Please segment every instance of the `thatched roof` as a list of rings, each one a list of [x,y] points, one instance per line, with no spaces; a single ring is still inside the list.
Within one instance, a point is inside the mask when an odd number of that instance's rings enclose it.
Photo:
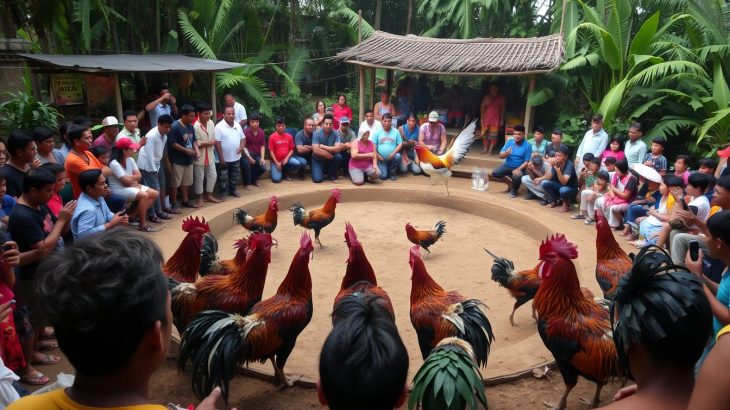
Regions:
[[[430,74],[467,75],[523,75],[549,72],[556,69],[562,62],[564,51],[563,39],[560,35],[532,38],[481,38],[464,40],[427,38],[411,35],[403,36],[378,31],[358,45],[349,48],[337,54],[336,58],[346,62],[364,66]]]

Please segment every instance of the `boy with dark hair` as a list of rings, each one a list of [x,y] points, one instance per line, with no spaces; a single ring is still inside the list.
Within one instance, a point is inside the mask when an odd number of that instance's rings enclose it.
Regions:
[[[338,303],[332,316],[336,319],[331,332],[326,339],[321,351],[319,365],[320,379],[317,385],[319,402],[333,410],[391,410],[401,406],[405,401],[407,389],[406,383],[409,361],[407,352],[390,314],[382,304],[381,300],[358,293],[348,296]]]
[[[663,176],[665,175],[668,168],[668,163],[666,158],[663,154],[667,140],[662,137],[656,137],[652,139],[651,152],[647,153],[644,159],[644,163],[645,165],[653,167]]]
[[[244,136],[244,147],[241,160],[241,164],[244,186],[252,185],[258,187],[258,180],[262,174],[268,170],[267,163],[265,159],[266,140],[264,132],[260,127],[260,116],[258,112],[253,112],[248,119],[249,126],[243,130]],[[297,133],[296,139],[298,142],[299,133]],[[295,154],[298,159],[303,158]],[[311,150],[311,139],[309,149]],[[304,168],[300,169],[303,173]],[[299,145],[296,149],[299,150]]]
[[[627,376],[636,380],[637,388],[635,393],[606,407],[608,409],[686,409],[691,396],[694,382],[694,366],[701,355],[711,327],[711,314],[710,305],[704,295],[701,282],[682,266],[674,265],[665,251],[655,248],[646,248],[635,257],[632,269],[620,281],[611,310],[613,337],[619,357]]]
[[[293,180],[289,174],[300,171],[306,164],[298,157],[294,155],[295,144],[292,135],[286,132],[286,125],[284,117],[276,117],[275,132],[269,136],[268,146],[271,158],[271,165],[270,170],[272,182],[277,183],[281,181],[284,176],[289,181]],[[330,128],[332,123],[332,117],[325,115],[325,123],[329,117],[329,122]]]
[[[31,168],[36,168],[40,166],[40,161],[36,160],[37,147],[31,132],[25,131],[13,131],[10,135],[7,142],[7,150],[10,158],[5,167],[6,172],[7,190],[7,194],[17,198],[23,191],[22,183],[25,176]]]
[[[683,154],[676,156],[674,167],[674,175],[681,178],[684,182],[686,186],[690,175],[689,166],[690,156]]]
[[[64,205],[57,218],[51,213],[47,205],[52,196],[56,180],[55,174],[45,169],[30,170],[23,180],[23,192],[10,215],[8,226],[8,232],[17,243],[23,257],[18,276],[19,280],[17,288],[21,289],[30,314],[30,323],[34,334],[22,341],[24,354],[27,361],[34,365],[46,365],[58,363],[60,357],[42,353],[37,350],[37,344],[47,323],[45,312],[45,299],[37,293],[37,273],[39,263],[51,252],[58,248],[63,248],[63,241],[61,235],[68,231],[70,220],[76,206],[76,201],[71,201]],[[44,378],[41,373],[35,379]]]
[[[16,203],[16,199],[6,193],[7,189],[7,183],[5,173],[5,167],[0,167],[0,228],[5,228],[8,222],[9,216]]]
[[[536,126],[533,131],[533,138],[528,140],[528,142],[532,147],[532,156],[544,156],[546,148],[548,144],[547,140],[544,139],[544,128],[541,126]]]
[[[545,158],[551,158],[555,156],[555,151],[564,145],[562,143],[563,131],[559,128],[555,128],[551,134],[551,143],[547,144],[545,151]]]
[[[46,273],[39,279],[38,294],[45,300],[49,319],[54,328],[61,349],[76,371],[76,377],[71,387],[21,399],[8,408],[15,410],[34,409],[97,409],[110,408],[144,410],[165,410],[164,406],[148,404],[150,377],[166,358],[170,344],[172,317],[167,280],[161,270],[163,260],[160,250],[153,241],[124,230],[113,230],[106,233],[87,237],[62,253],[50,256],[40,269]],[[220,390],[215,390],[198,409],[213,409]]]

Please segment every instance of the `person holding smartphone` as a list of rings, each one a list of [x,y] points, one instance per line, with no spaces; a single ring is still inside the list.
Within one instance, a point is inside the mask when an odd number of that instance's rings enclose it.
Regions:
[[[118,226],[123,226],[128,224],[128,217],[125,209],[115,214],[110,211],[104,199],[104,194],[108,186],[106,178],[99,169],[95,169],[82,171],[79,177],[79,184],[83,192],[79,198],[78,203],[71,220],[71,228],[75,241],[87,235],[103,231]]]

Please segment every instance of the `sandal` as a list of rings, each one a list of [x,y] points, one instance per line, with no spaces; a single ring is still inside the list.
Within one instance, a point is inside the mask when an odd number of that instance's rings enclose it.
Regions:
[[[61,359],[60,357],[47,354],[43,354],[44,359],[31,362],[31,364],[35,366],[38,365],[53,365],[58,363]]]
[[[53,342],[39,342],[37,348],[40,351],[51,351],[56,349],[60,346],[57,343]]]
[[[163,220],[167,220],[172,219],[167,213],[163,212],[156,216],[159,218]]]
[[[144,232],[157,232],[157,229],[156,229],[150,225],[147,225],[141,226],[141,224],[138,228],[139,231]]]
[[[293,179],[291,176],[287,175],[286,178],[287,181],[292,181]]]
[[[178,207],[174,207],[167,211],[166,212],[173,214],[181,214],[181,209]]]
[[[585,219],[585,216],[581,214],[573,214],[572,216],[571,214],[571,219],[578,220]]]
[[[20,376],[20,381],[21,383],[33,386],[40,386],[49,383],[50,379],[42,373],[35,369],[23,375]]]
[[[193,208],[195,209],[199,208],[199,206],[191,201],[187,201],[182,203],[182,206],[189,208]]]
[[[153,216],[149,216],[148,219],[151,222],[156,223],[160,223],[163,221],[156,215],[151,215]]]

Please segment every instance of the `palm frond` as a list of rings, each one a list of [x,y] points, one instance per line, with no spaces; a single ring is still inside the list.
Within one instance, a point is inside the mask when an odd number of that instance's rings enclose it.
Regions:
[[[178,21],[184,36],[202,57],[210,59],[217,59],[215,54],[207,42],[190,21],[187,13],[181,8],[178,12]]]
[[[683,73],[702,74],[707,74],[704,68],[698,64],[686,61],[669,61],[652,65],[642,70],[630,79],[627,85],[629,87],[640,85],[645,86],[649,85],[661,78],[671,74]]]
[[[677,116],[665,116],[650,129],[647,131],[647,135],[679,135],[682,131],[687,129],[694,130],[694,134],[699,127],[699,123],[693,118]]]

